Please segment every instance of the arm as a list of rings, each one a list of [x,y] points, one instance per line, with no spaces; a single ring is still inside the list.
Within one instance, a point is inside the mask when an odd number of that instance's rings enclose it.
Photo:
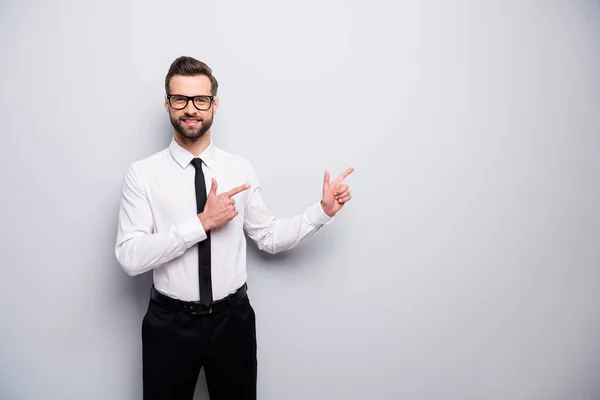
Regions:
[[[174,225],[162,232],[154,233],[154,224],[152,212],[144,189],[143,178],[139,175],[136,164],[132,164],[126,173],[122,189],[115,254],[124,271],[131,276],[137,275],[157,267],[181,255],[189,248],[198,242],[206,239],[206,234],[198,216]]]
[[[251,239],[257,244],[258,248],[272,254],[291,249],[296,246],[303,240],[313,235],[324,225],[331,223],[334,218],[325,214],[320,202],[312,205],[301,214],[290,218],[282,219],[277,219],[265,205],[262,196],[261,187],[252,167],[250,179],[251,185],[245,207],[244,228]]]

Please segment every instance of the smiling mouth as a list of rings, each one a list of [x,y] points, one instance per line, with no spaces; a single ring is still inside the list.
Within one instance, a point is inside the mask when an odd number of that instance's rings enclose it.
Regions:
[[[203,121],[199,119],[187,118],[186,119],[182,119],[183,123],[188,126],[194,126],[198,125]]]

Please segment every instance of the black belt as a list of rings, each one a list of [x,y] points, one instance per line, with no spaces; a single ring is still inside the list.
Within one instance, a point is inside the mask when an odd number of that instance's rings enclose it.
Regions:
[[[174,299],[159,292],[153,285],[151,291],[151,298],[162,306],[174,312],[183,311],[193,314],[209,314],[215,312],[222,311],[229,308],[245,297],[247,292],[247,284],[245,284],[234,293],[222,299],[213,302],[211,306],[208,307],[198,301],[198,302],[193,301],[193,302]]]

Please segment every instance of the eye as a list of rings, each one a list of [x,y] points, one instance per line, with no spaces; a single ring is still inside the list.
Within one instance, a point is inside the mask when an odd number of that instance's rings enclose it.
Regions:
[[[200,105],[205,105],[209,103],[209,98],[203,96],[201,97],[197,97],[195,98],[195,102]]]

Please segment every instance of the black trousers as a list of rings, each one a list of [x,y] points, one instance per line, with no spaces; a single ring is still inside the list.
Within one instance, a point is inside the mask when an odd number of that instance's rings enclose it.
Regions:
[[[142,322],[143,400],[192,400],[200,370],[204,367],[210,400],[256,400],[257,369],[255,315],[247,295],[246,296],[225,310],[201,315],[189,313],[185,311],[171,311],[152,299]]]

